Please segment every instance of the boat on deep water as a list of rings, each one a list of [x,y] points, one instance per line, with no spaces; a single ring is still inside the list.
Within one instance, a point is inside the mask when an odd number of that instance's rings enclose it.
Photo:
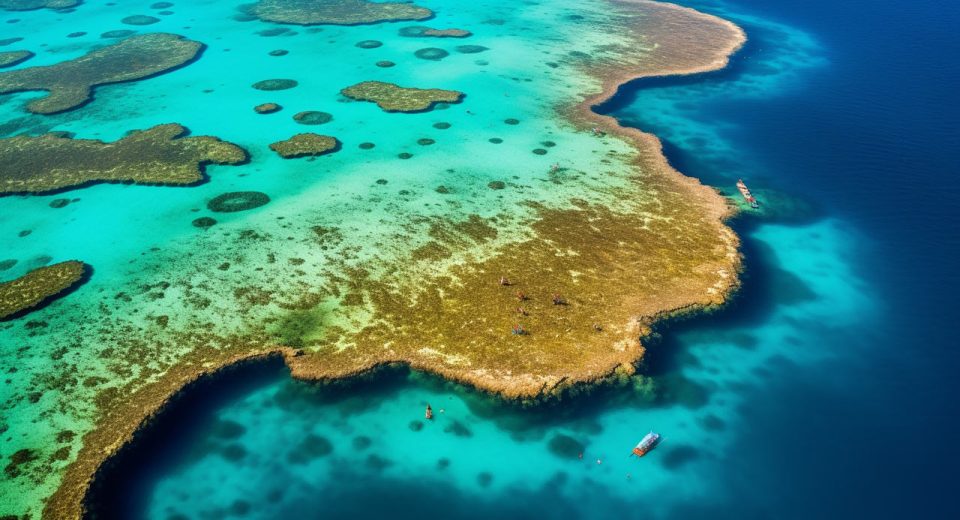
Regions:
[[[741,178],[737,180],[736,185],[738,189],[744,198],[750,205],[752,208],[757,209],[759,208],[759,203],[755,197],[752,194]]]
[[[651,431],[633,448],[632,455],[636,455],[638,457],[642,457],[655,448],[660,443],[661,439],[660,434]]]

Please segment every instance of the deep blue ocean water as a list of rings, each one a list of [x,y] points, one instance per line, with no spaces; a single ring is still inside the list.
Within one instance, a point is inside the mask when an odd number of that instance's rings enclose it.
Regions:
[[[219,517],[413,518],[428,515],[450,518],[677,518],[958,517],[955,467],[960,460],[956,370],[960,368],[954,299],[960,288],[960,229],[955,220],[960,203],[960,109],[957,104],[960,6],[950,2],[736,0],[732,2],[690,2],[686,4],[733,20],[745,28],[751,40],[725,71],[700,76],[635,82],[604,108],[626,123],[661,136],[670,160],[682,171],[728,191],[741,176],[760,194],[773,189],[811,208],[781,221],[739,220],[747,263],[744,288],[734,305],[720,313],[663,328],[664,339],[652,346],[645,368],[659,385],[655,398],[643,399],[625,391],[601,392],[540,410],[516,410],[423,376],[393,373],[339,392],[288,381],[281,366],[253,369],[181,406],[105,486],[100,498],[115,502],[108,514],[126,518]],[[626,460],[625,451],[651,427],[667,437],[663,447],[639,462]],[[424,400],[445,408],[450,420],[415,431]],[[586,444],[585,462],[567,456],[571,450],[544,448],[561,433]]]
[[[757,511],[761,516],[915,516],[956,517],[960,507],[951,495],[957,481],[954,468],[960,457],[955,373],[960,363],[954,326],[958,315],[953,301],[960,285],[960,226],[956,221],[960,195],[956,174],[960,165],[960,109],[954,99],[960,85],[960,66],[949,58],[960,51],[960,41],[953,28],[960,17],[960,4],[944,1],[895,2],[891,1],[799,2],[742,0],[730,3],[696,2],[687,5],[732,18],[745,28],[751,40],[729,69],[701,78],[672,79],[624,94],[614,112],[626,122],[662,136],[671,159],[680,170],[716,185],[727,185],[733,177],[744,176],[752,185],[777,188],[816,204],[821,218],[837,219],[857,232],[852,267],[880,305],[878,321],[872,321],[866,308],[861,330],[851,326],[844,334],[823,334],[821,348],[837,357],[801,370],[789,370],[744,397],[748,427],[738,433],[732,482],[721,484],[731,516]],[[672,124],[678,120],[708,127],[719,134],[718,142],[687,140]],[[811,37],[813,46],[783,50],[783,34],[771,22],[802,31]],[[684,104],[661,117],[647,118],[644,110],[665,96],[683,98]],[[750,254],[752,231],[745,229],[749,269],[762,269],[763,254]]]

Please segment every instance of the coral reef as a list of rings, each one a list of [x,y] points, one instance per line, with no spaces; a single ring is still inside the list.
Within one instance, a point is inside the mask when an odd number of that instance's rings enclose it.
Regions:
[[[288,79],[270,79],[257,82],[252,85],[252,88],[265,91],[273,91],[290,89],[295,87],[299,84],[296,80]]]
[[[434,61],[438,61],[450,55],[445,49],[435,48],[423,48],[415,51],[414,55],[419,58],[426,60]]]
[[[376,81],[366,81],[341,90],[341,94],[354,100],[374,102],[382,109],[388,112],[419,112],[431,110],[438,103],[457,103],[463,98],[464,94],[458,91],[435,89],[404,88],[394,84]]]
[[[293,118],[297,123],[305,125],[319,125],[329,123],[333,118],[332,114],[320,111],[303,111],[294,115]]]
[[[31,10],[43,8],[56,9],[63,9],[78,6],[81,0],[0,0],[0,9],[15,11]]]
[[[610,137],[595,140],[596,161],[564,164],[564,181],[587,200],[546,201],[527,180],[508,171],[460,172],[470,180],[441,180],[456,189],[444,199],[478,197],[493,205],[488,215],[429,216],[425,211],[398,237],[376,237],[389,246],[409,238],[426,254],[384,248],[360,257],[354,230],[335,221],[294,219],[239,230],[247,221],[279,219],[290,201],[284,189],[282,205],[240,215],[206,233],[182,233],[211,247],[194,249],[190,260],[165,251],[144,254],[129,270],[146,273],[62,316],[48,316],[52,327],[67,327],[67,318],[90,317],[90,323],[75,338],[107,367],[72,386],[41,380],[36,383],[45,393],[39,405],[23,405],[28,414],[66,410],[65,416],[86,418],[69,426],[77,433],[70,461],[51,468],[49,442],[11,444],[5,456],[27,448],[19,477],[3,481],[7,496],[30,496],[48,518],[83,518],[84,497],[104,460],[126,444],[182,388],[221,367],[291,346],[283,352],[295,378],[327,380],[352,376],[386,364],[402,363],[509,397],[533,398],[628,371],[643,355],[642,337],[658,317],[722,303],[736,283],[736,237],[723,223],[725,203],[716,193],[669,168],[655,138],[626,130],[589,108],[638,75],[691,73],[720,67],[740,36],[712,18],[698,18],[688,10],[657,3],[627,4],[646,11],[633,17],[622,14],[616,2],[609,32],[623,35],[623,45],[605,51],[587,46],[596,59],[562,62],[586,82],[563,92],[555,80],[530,86],[546,103],[534,112],[518,101],[512,113],[496,111],[475,136],[482,143],[507,115],[523,119],[523,127],[509,127],[509,139],[531,162],[540,160],[526,151],[547,136],[570,147],[591,128],[601,126]],[[362,189],[413,199],[442,181],[429,176],[417,189],[388,170],[360,180]],[[427,130],[434,119],[422,116],[380,118],[415,123],[400,144],[372,131],[367,138],[381,141],[383,149],[362,154],[369,161],[389,160]],[[73,350],[66,361],[50,364],[55,375],[77,373],[72,353],[80,350],[60,333],[34,340],[20,326],[11,332],[45,356],[51,343]],[[436,168],[426,153],[405,163],[412,172]],[[569,128],[571,137],[547,133],[543,117]],[[598,178],[583,185],[594,189],[576,190],[578,175]],[[18,504],[1,513],[37,515]],[[221,202],[232,209],[250,200],[249,196]],[[443,142],[457,143],[460,132],[445,131]],[[169,288],[162,309],[147,308]],[[486,182],[502,178],[503,190],[488,190]],[[526,314],[519,314],[517,292],[523,292]],[[40,480],[46,490],[58,488],[52,498],[37,490]],[[59,304],[71,307],[87,290]],[[528,334],[510,334],[520,320]],[[564,306],[551,303],[556,293],[563,294]],[[352,54],[355,39],[340,39]],[[330,255],[337,263],[325,264],[320,255]],[[510,289],[496,282],[509,276]],[[499,203],[511,209],[496,214]],[[28,425],[6,435],[21,435]],[[439,69],[420,62],[415,68]],[[181,303],[186,312],[169,311]]]
[[[243,191],[239,192],[228,192],[215,197],[208,202],[207,206],[211,211],[223,213],[229,213],[250,210],[265,205],[270,201],[269,196],[261,192],[251,191]]]
[[[13,66],[21,63],[33,57],[33,53],[29,51],[10,51],[6,52],[0,52],[0,68]]]
[[[333,137],[321,135],[313,133],[300,133],[288,139],[270,144],[270,148],[284,158],[294,158],[308,156],[317,156],[326,154],[336,150],[339,146],[339,142]]]
[[[269,102],[258,105],[254,107],[254,111],[260,114],[266,114],[275,113],[283,108],[278,104]]]
[[[117,141],[109,143],[97,140],[75,139],[49,134],[0,139],[0,195],[12,193],[41,193],[71,188],[96,182],[123,182],[183,185],[195,183],[203,179],[203,166],[208,163],[237,164],[246,161],[246,153],[242,148],[210,136],[184,137],[188,130],[179,124],[164,124],[131,134]]]
[[[191,224],[195,227],[203,229],[207,229],[211,227],[217,223],[217,221],[210,217],[202,217],[192,220]]]
[[[175,69],[193,60],[201,50],[202,44],[173,34],[155,33],[131,37],[115,44],[91,52],[81,57],[53,65],[32,67],[0,73],[0,94],[25,91],[40,90],[47,91],[49,95],[30,101],[26,107],[30,112],[38,114],[51,114],[74,109],[92,100],[94,88],[101,85],[138,80]]]
[[[132,25],[141,26],[150,25],[156,23],[161,20],[153,16],[143,15],[132,15],[122,19],[121,22],[128,25]]]
[[[84,263],[77,261],[67,261],[32,270],[23,276],[14,280],[0,284],[0,320],[8,319],[21,314],[40,305],[70,288],[83,279],[88,270]]]
[[[436,29],[425,26],[410,26],[399,29],[398,34],[405,37],[428,37],[451,38],[463,38],[471,36],[471,32],[466,30],[453,28],[445,29]]]
[[[354,25],[407,20],[423,20],[433,16],[433,11],[408,3],[369,2],[364,0],[259,0],[251,9],[252,14],[264,21],[282,23],[304,25],[324,24],[337,25]]]

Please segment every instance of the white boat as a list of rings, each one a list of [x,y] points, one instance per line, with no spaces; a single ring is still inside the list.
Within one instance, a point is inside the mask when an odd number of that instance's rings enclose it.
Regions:
[[[658,433],[651,431],[645,436],[643,438],[632,451],[632,454],[642,458],[645,455],[659,444],[661,437]]]

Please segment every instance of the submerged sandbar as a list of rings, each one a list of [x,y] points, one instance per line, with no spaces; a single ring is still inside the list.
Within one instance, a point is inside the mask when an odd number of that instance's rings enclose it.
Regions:
[[[193,60],[203,48],[202,44],[174,34],[155,33],[130,37],[115,44],[91,52],[79,58],[47,66],[32,67],[0,73],[0,94],[38,90],[47,91],[48,95],[27,103],[27,111],[38,114],[52,114],[74,109],[92,100],[94,88],[103,85],[137,80],[175,69]]]
[[[184,137],[188,130],[179,124],[164,124],[131,134],[117,141],[109,143],[97,140],[67,138],[51,133],[35,137],[22,136],[0,139],[0,195],[14,193],[42,193],[76,187],[96,182],[128,182],[146,184],[189,185],[202,180],[204,165],[209,163],[224,164],[237,164],[246,160],[246,152],[238,146],[210,136]]]

